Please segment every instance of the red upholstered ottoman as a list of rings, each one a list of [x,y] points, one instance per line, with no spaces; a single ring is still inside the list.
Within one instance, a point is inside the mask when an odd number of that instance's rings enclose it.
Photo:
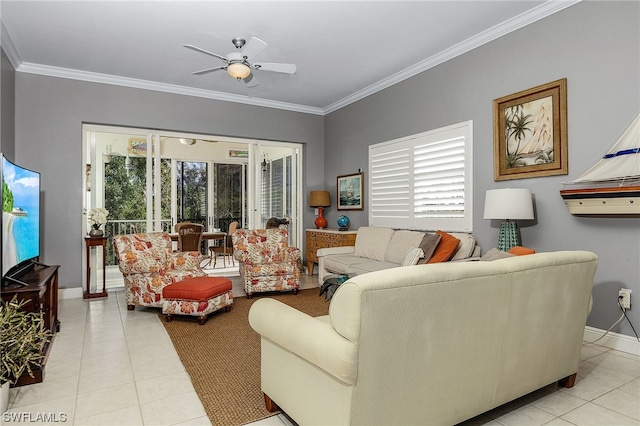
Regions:
[[[196,277],[177,282],[164,287],[162,294],[163,301],[162,306],[162,311],[166,316],[166,321],[171,322],[173,314],[188,315],[198,317],[200,325],[206,324],[208,314],[223,308],[227,311],[230,311],[233,300],[231,280],[221,277]]]

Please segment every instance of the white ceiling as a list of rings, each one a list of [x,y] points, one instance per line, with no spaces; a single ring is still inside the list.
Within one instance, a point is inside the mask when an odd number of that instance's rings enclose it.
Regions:
[[[23,1],[1,0],[0,15],[3,24],[1,43],[17,71],[115,84],[259,105],[323,115],[405,79],[476,47],[574,4],[580,0],[528,1],[257,1]],[[224,56],[235,49],[231,41],[235,36],[249,40],[254,35],[269,44],[255,59],[264,62],[296,63],[297,73],[290,75],[254,70],[261,85],[253,88],[233,79],[223,70],[195,77],[191,72],[223,64],[218,59],[186,49],[182,44],[192,44]]]

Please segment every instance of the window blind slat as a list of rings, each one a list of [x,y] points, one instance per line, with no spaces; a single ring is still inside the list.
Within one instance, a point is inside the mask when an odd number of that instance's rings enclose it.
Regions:
[[[470,121],[385,143],[372,145],[369,150],[369,168],[371,175],[369,182],[369,225],[393,226],[389,219],[408,219],[409,227],[416,229],[442,229],[471,231],[472,220],[471,181],[466,177],[471,176],[472,121]]]

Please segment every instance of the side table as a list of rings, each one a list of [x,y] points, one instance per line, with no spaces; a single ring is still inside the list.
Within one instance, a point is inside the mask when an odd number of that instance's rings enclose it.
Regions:
[[[318,263],[317,250],[322,248],[335,247],[354,246],[355,244],[357,231],[340,231],[336,229],[306,229],[306,248],[305,255],[308,275],[312,275],[313,271],[314,263]]]
[[[87,298],[108,297],[108,293],[106,291],[106,261],[107,241],[107,237],[103,236],[104,237],[85,237],[86,255],[86,290],[83,294],[83,298]],[[102,286],[102,292],[91,293],[90,289],[91,285],[91,269],[90,265],[91,253],[91,248],[101,246],[102,246],[102,261],[103,265]]]

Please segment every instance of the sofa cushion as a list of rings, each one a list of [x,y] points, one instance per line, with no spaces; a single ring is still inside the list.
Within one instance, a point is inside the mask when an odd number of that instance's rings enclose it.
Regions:
[[[433,233],[428,233],[427,231],[424,235],[419,247],[423,250],[424,256],[422,260],[418,263],[426,263],[430,260],[434,253],[440,241],[441,237],[439,234]]]
[[[418,247],[424,236],[424,232],[413,231],[409,230],[396,230],[387,247],[384,257],[384,261],[400,264],[403,262],[405,255],[409,249]]]
[[[356,275],[361,275],[366,273],[379,271],[394,268],[400,267],[400,264],[393,263],[389,262],[371,261],[366,261],[368,262],[358,264],[352,266],[351,274]]]
[[[453,261],[458,260],[465,259],[472,256],[476,245],[476,240],[471,234],[465,233],[451,233],[451,235],[459,239],[460,241],[456,250],[450,260]]]
[[[434,263],[445,262],[449,260],[453,255],[458,246],[460,240],[452,235],[442,231],[438,230],[436,233],[440,235],[441,239],[438,245],[434,254],[431,258],[427,263]]]
[[[384,261],[387,248],[395,232],[393,229],[384,227],[360,227],[357,232],[354,255],[357,257],[365,258],[380,261]],[[401,253],[400,257],[404,254],[406,250]],[[398,265],[402,259],[397,261]]]
[[[332,273],[348,273],[353,272],[356,266],[363,263],[370,262],[371,260],[366,258],[349,255],[336,255],[334,256],[327,256],[324,261],[324,268]]]
[[[424,253],[422,249],[418,247],[408,249],[406,253],[402,262],[401,261],[401,266],[407,266],[416,265],[420,259],[424,257]]]
[[[498,248],[494,247],[481,256],[480,260],[483,261],[492,261],[496,260],[515,256],[516,255],[506,252],[500,251]]]

